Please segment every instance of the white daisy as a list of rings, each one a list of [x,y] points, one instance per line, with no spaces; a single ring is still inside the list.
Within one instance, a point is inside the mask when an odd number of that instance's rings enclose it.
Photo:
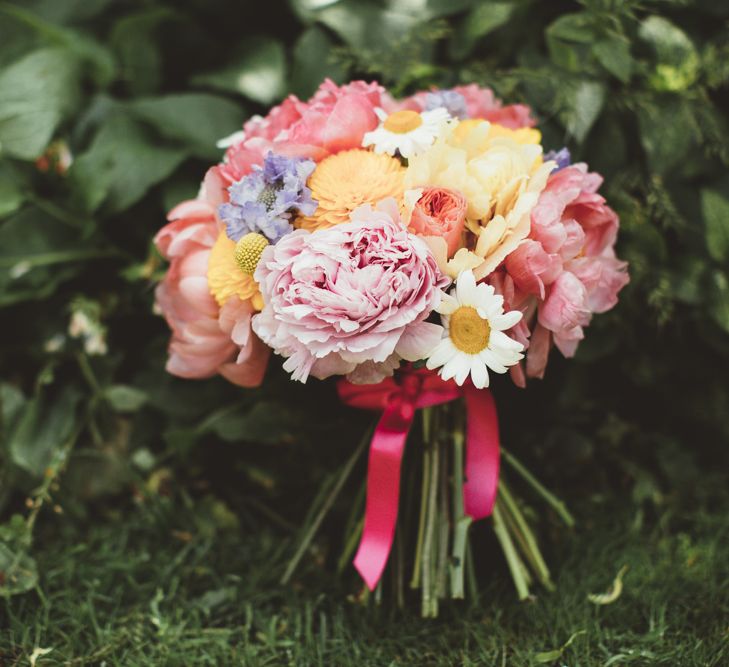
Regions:
[[[388,115],[384,110],[376,107],[375,112],[381,121],[380,125],[374,130],[365,134],[362,143],[363,147],[373,146],[375,152],[393,155],[398,151],[403,158],[410,158],[428,149],[435,141],[451,118],[446,108],[439,107],[432,110],[420,112],[409,110],[402,110],[394,112]]]
[[[469,269],[460,274],[450,294],[444,293],[440,304],[436,310],[441,314],[444,328],[444,337],[427,360],[427,369],[441,368],[440,375],[443,380],[454,379],[460,387],[470,375],[473,385],[480,389],[489,386],[489,376],[487,368],[497,373],[505,373],[508,367],[513,365],[523,358],[523,345],[503,333],[518,323],[522,316],[520,311],[503,312],[503,296],[496,294],[493,286],[483,283],[477,285],[473,272]]]

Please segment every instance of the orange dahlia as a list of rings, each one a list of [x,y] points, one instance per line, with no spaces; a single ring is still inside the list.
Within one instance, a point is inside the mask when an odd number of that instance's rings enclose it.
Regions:
[[[352,149],[329,156],[319,163],[307,183],[312,192],[313,199],[318,202],[318,207],[312,215],[299,217],[295,222],[295,226],[312,231],[328,228],[341,223],[348,222],[350,213],[359,206],[366,203],[374,204],[385,198],[393,197],[400,203],[403,193],[403,178],[405,171],[399,160],[385,154],[378,154],[362,149]]]

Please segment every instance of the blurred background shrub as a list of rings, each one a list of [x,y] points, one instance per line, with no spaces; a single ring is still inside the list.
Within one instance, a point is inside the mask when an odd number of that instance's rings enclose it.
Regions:
[[[164,373],[168,327],[152,310],[154,282],[165,270],[150,241],[174,203],[195,195],[205,168],[222,157],[214,143],[291,92],[308,97],[323,79],[377,78],[399,96],[421,88],[471,82],[492,87],[504,100],[532,105],[548,148],[567,147],[606,177],[603,192],[622,218],[619,254],[630,262],[631,282],[615,311],[595,319],[574,361],[552,357],[546,379],[520,392],[505,379],[496,385],[506,442],[569,500],[629,495],[645,506],[702,494],[701,479],[724,462],[729,431],[729,99],[729,5],[708,0],[595,0],[538,2],[534,0],[269,0],[265,4],[222,0],[26,0],[0,3],[0,467],[0,565],[12,563],[17,576],[0,584],[8,593],[32,588],[36,575],[28,550],[36,517],[44,506],[93,519],[100,497],[111,496],[122,504],[173,485],[221,503],[216,513],[285,507],[295,519],[323,476],[341,462],[359,438],[369,416],[338,409],[331,384],[314,382],[302,387],[288,382],[275,358],[264,387],[246,392],[218,380],[185,383]]]

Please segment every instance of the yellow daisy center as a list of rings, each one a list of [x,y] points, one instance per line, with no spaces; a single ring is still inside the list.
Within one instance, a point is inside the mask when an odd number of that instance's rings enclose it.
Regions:
[[[383,124],[384,129],[390,132],[398,134],[404,134],[412,131],[423,125],[423,120],[420,114],[411,110],[400,110],[388,115]]]
[[[253,306],[257,308],[256,304],[260,302],[258,286],[251,275],[243,272],[236,259],[236,243],[229,239],[224,231],[221,231],[210,252],[207,277],[209,290],[221,307],[231,297],[236,296],[243,300],[252,299]]]
[[[468,354],[477,354],[487,347],[490,339],[491,328],[488,321],[482,318],[478,313],[476,309],[470,306],[461,306],[451,315],[449,323],[449,337],[457,349]]]
[[[268,240],[262,235],[258,233],[251,232],[243,236],[236,244],[234,252],[234,257],[236,262],[242,271],[246,274],[252,276],[260,260],[262,253],[268,244]]]

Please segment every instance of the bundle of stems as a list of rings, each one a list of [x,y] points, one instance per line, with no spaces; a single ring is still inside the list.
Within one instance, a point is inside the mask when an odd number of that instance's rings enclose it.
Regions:
[[[420,445],[421,469],[405,470],[399,522],[389,566],[393,596],[398,607],[404,607],[406,596],[406,541],[414,544],[414,556],[409,573],[409,588],[419,591],[422,617],[437,617],[441,600],[454,599],[476,598],[478,592],[472,551],[469,540],[472,519],[465,514],[463,499],[465,444],[465,408],[461,401],[422,409],[422,442],[409,445]],[[502,471],[493,515],[489,520],[505,558],[520,601],[527,598],[536,582],[550,591],[554,588],[549,571],[538,545],[537,539],[524,513],[521,500],[513,492]],[[281,583],[286,583],[309,548],[316,533],[370,439],[371,430],[338,474],[334,475],[320,493],[303,528],[296,553],[289,563]],[[502,458],[512,472],[530,487],[571,528],[575,521],[562,502],[546,489],[514,455],[502,448]],[[345,529],[344,547],[337,564],[340,574],[348,567],[361,536],[365,501],[365,485],[364,481],[355,497]],[[382,599],[383,578],[374,593],[375,602]],[[364,588],[363,601],[370,597]]]

